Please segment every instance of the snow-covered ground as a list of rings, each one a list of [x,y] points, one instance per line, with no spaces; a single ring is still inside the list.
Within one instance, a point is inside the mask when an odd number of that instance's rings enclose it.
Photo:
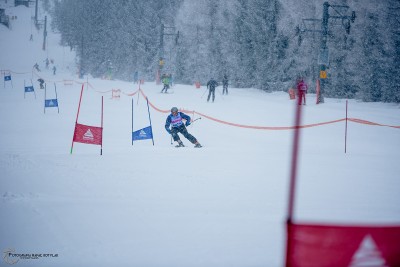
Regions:
[[[203,117],[187,128],[204,147],[198,150],[182,137],[187,147],[176,149],[164,128],[167,114],[150,108],[155,146],[150,139],[131,143],[132,123],[132,97],[127,95],[137,91],[139,85],[128,82],[77,77],[74,53],[58,45],[59,36],[49,31],[47,50],[42,50],[42,33],[31,26],[32,8],[19,7],[8,10],[18,16],[10,30],[0,25],[0,70],[11,70],[12,82],[4,82],[0,87],[0,250],[23,254],[58,254],[36,259],[19,259],[18,266],[282,266],[284,261],[288,189],[293,130],[264,130],[227,125]],[[344,150],[345,123],[344,121],[302,129],[294,221],[352,224],[391,224],[400,222],[400,129],[348,122],[347,154]],[[205,86],[198,89],[191,85],[175,85],[169,94],[160,94],[161,86],[147,80],[141,88],[153,105],[162,110],[169,110],[172,106],[195,111],[220,120],[241,125],[281,127],[293,125],[295,105],[284,92],[266,93],[259,90],[230,88],[229,95],[222,95],[219,86],[214,104],[206,102]],[[349,117],[395,126],[400,126],[400,108],[397,104],[365,103],[349,99]],[[82,82],[90,82],[91,87],[85,86],[78,123],[101,126],[101,96],[104,96],[104,132],[102,157],[99,146],[75,143],[72,155],[70,151]],[[315,95],[309,94],[303,110],[303,124],[323,123],[345,118],[346,100],[328,99],[321,105],[315,105]],[[146,100],[137,93],[134,97],[134,131],[149,125]],[[38,78],[31,68],[37,61],[43,71],[37,74],[47,81],[47,98],[54,98],[56,84],[60,111],[55,108],[44,109],[44,90],[39,89]],[[52,58],[58,70],[56,76],[44,67],[45,58]],[[111,89],[122,89],[120,100],[111,98]],[[24,92],[24,86],[33,83],[36,95]],[[73,80],[73,85],[66,85],[64,80]],[[32,32],[34,41],[28,41]]]

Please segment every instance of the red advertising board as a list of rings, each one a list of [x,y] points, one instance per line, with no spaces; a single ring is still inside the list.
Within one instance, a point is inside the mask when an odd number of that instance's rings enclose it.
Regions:
[[[400,226],[348,226],[326,225],[298,224],[288,223],[288,241],[286,266],[295,267],[330,267],[347,266],[351,267],[360,266],[400,266]]]
[[[73,142],[77,142],[89,144],[101,145],[102,143],[102,128],[100,127],[90,126],[77,123],[76,122],[73,140]]]

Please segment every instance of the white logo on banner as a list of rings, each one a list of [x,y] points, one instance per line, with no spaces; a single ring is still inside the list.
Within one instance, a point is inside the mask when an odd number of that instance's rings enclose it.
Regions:
[[[49,102],[49,106],[53,106],[54,104],[54,103],[51,99]]]
[[[94,137],[91,131],[90,130],[89,128],[86,133],[83,135],[83,139],[86,140],[88,140],[93,141],[94,139]]]
[[[139,135],[143,137],[144,135],[144,137],[147,136],[146,132],[143,130],[141,130],[139,134]]]
[[[349,266],[350,267],[388,267],[385,263],[385,259],[381,256],[381,253],[370,235],[366,235],[355,253],[352,258],[352,260]]]

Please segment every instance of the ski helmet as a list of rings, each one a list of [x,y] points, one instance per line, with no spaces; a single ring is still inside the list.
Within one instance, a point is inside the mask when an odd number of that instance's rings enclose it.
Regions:
[[[178,112],[178,108],[176,107],[172,107],[171,109],[171,113]]]

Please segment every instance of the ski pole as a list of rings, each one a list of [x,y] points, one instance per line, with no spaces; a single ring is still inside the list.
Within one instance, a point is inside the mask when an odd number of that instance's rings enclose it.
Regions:
[[[196,119],[191,122],[191,124],[196,121],[201,119],[201,117],[200,117]]]

